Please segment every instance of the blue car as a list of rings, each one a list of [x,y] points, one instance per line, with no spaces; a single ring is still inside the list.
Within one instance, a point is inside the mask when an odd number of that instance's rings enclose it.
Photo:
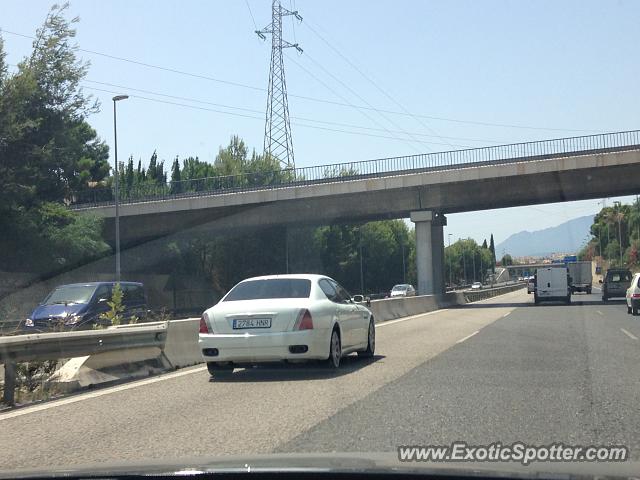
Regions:
[[[92,282],[63,285],[55,288],[33,312],[25,322],[24,330],[38,332],[84,329],[90,329],[97,325],[109,326],[110,322],[100,317],[110,309],[108,303],[111,299],[113,288],[117,282]],[[143,285],[135,282],[119,282],[123,293],[123,304],[124,310],[122,314],[125,324],[133,317],[143,318],[147,313],[147,303]]]

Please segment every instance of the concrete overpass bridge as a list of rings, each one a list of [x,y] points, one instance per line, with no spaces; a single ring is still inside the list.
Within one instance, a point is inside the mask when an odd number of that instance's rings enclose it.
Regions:
[[[447,214],[461,212],[636,194],[640,193],[640,131],[620,132],[384,159],[302,168],[283,172],[257,173],[192,180],[131,192],[121,201],[120,212],[122,245],[133,245],[189,229],[203,229],[211,232],[282,225],[327,224],[338,222],[355,222],[408,217],[416,224],[418,293],[437,293],[444,290],[443,231]],[[71,208],[100,215],[107,219],[107,233],[112,234],[115,211],[111,191],[94,190],[77,194]]]

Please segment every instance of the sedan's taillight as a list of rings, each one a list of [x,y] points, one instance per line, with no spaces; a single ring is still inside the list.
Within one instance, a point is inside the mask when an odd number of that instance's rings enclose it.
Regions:
[[[640,298],[640,293],[633,293],[632,296],[632,298]]]
[[[294,325],[294,330],[310,330],[314,328],[311,314],[308,309],[303,309],[305,310],[301,310],[296,321]]]
[[[203,334],[207,334],[214,333],[209,330],[208,321],[208,317],[206,313],[207,312],[203,313],[200,320],[199,333]]]

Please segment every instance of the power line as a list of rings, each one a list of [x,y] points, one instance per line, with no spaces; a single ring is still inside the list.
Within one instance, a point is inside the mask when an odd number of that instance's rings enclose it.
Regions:
[[[195,98],[180,96],[163,93],[116,84],[87,79],[84,79],[83,82],[116,88],[125,93],[132,92],[137,92],[177,100],[235,110],[258,114],[262,115],[264,112],[260,110],[223,104]],[[289,118],[301,121],[351,128],[383,132],[386,131],[396,134],[403,134],[402,131],[387,130],[378,128],[346,123],[321,120],[297,116],[292,116]],[[488,143],[504,144],[508,142],[495,140],[461,137],[442,137],[447,139]],[[412,132],[413,135],[425,137],[434,137],[436,136],[422,133]],[[93,87],[86,87],[91,89]]]
[[[369,107],[372,108],[374,107],[356,91],[343,81],[323,66],[308,54],[305,56],[310,59],[314,64],[355,96]],[[403,131],[405,130],[394,121],[389,119],[386,115],[380,112],[377,112],[381,117],[387,121],[396,128],[397,128]],[[410,136],[414,139],[410,134],[405,132],[405,134]]]
[[[212,106],[233,110],[237,110],[262,115],[264,112],[260,110],[217,103],[206,100],[192,98],[164,93],[117,84],[87,79],[83,79],[82,82],[115,88],[119,91],[106,90],[84,85],[82,87],[92,90],[115,94],[120,93],[124,93],[137,92],[171,99]],[[395,134],[402,134],[405,132],[380,128],[370,127],[348,123],[327,121],[304,117],[296,116],[292,116],[290,118],[300,121],[373,131],[384,132]],[[444,138],[452,140],[468,141],[485,143],[506,144],[506,141],[452,136],[445,136]],[[417,132],[412,132],[412,135],[424,137],[434,137],[436,136]],[[131,94],[129,95],[133,97],[151,101],[158,100]],[[10,63],[6,65],[10,67],[18,68],[18,65]],[[182,104],[170,102],[162,102],[173,105],[182,106]],[[219,110],[210,110],[219,113],[232,113]],[[403,140],[399,137],[392,137],[397,140]]]
[[[291,18],[292,30],[294,39],[294,43],[298,44],[295,31],[295,21],[293,15]],[[296,10],[292,1],[293,0],[289,0],[290,10],[292,11],[296,11]]]
[[[80,48],[76,50],[83,52],[136,65],[172,73],[215,82],[262,92],[266,91],[266,89],[237,82],[225,80],[205,75],[188,72],[172,68],[160,66],[122,57],[86,49]],[[30,39],[34,39],[34,37],[6,30],[2,30],[2,32],[7,33],[21,37]]]
[[[290,57],[288,57],[290,62],[291,61],[306,73],[331,92],[339,98],[346,102],[351,106],[357,110],[371,121],[377,125],[383,128],[386,132],[391,133],[387,127],[368,114],[367,111],[359,109],[354,105],[350,103],[348,99],[347,99],[322,80],[318,78],[315,74],[299,63]],[[413,149],[417,151],[416,147],[409,142],[409,139],[405,139],[404,142]]]
[[[446,117],[403,112],[359,105],[355,105],[349,102],[341,102],[302,95],[289,94],[289,96],[308,101],[358,109],[379,112],[394,115],[416,117],[439,121],[483,126],[543,131],[573,132],[576,133],[602,133],[602,130],[586,129],[577,129],[533,126],[525,125],[468,120]],[[141,66],[167,72],[228,85],[263,92],[267,90],[260,87],[222,79],[206,75],[194,73],[147,63],[131,59],[86,49],[78,48],[79,51]],[[7,30],[1,29],[1,32],[32,40],[36,38],[34,37]]]
[[[204,107],[154,98],[131,94],[130,97],[147,101],[174,106],[227,115],[264,121],[263,117],[256,116],[245,114],[225,111]],[[301,127],[334,132],[378,138],[390,139],[398,141],[405,141],[405,139],[393,136],[387,136],[339,129],[335,129],[314,125],[310,125],[299,122],[295,122],[294,124]],[[110,90],[89,86],[83,86],[90,90],[112,94],[118,94],[122,91]],[[437,144],[434,142],[428,142],[416,140],[417,143],[426,144]],[[468,145],[455,145],[456,147],[465,148],[473,148]]]
[[[353,62],[342,53],[338,48],[334,46],[318,32],[307,22],[306,26],[332,50],[346,62],[366,80],[370,83],[387,98],[390,100],[406,113],[419,122],[422,126],[441,139],[443,139],[429,126],[418,117],[414,115],[410,112],[399,102],[378,85],[371,77],[367,75]]]
[[[245,0],[245,3],[249,12],[250,16],[254,26],[254,29],[257,30],[257,25],[255,21],[255,19],[252,13],[248,0]]]

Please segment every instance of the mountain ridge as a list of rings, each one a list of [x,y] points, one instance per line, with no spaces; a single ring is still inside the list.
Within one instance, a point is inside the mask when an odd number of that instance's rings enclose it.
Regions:
[[[555,253],[576,253],[585,244],[585,238],[589,233],[595,214],[575,218],[556,226],[534,231],[525,230],[511,235],[504,241],[496,245],[496,255],[499,259],[504,253],[509,254],[513,257],[534,256],[543,256]]]

